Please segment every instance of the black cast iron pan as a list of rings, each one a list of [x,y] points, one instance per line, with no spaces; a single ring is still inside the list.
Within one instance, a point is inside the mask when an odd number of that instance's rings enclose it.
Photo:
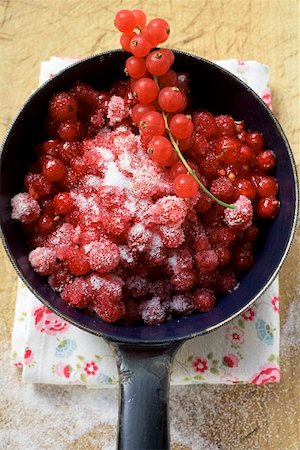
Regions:
[[[139,325],[123,326],[105,323],[98,318],[69,306],[51,289],[46,280],[33,271],[27,260],[28,249],[25,238],[17,224],[11,218],[10,198],[22,190],[23,178],[29,162],[34,158],[33,145],[43,139],[43,124],[49,100],[54,93],[69,88],[75,81],[80,80],[100,89],[107,89],[112,82],[123,76],[124,62],[128,55],[124,51],[116,50],[100,54],[84,60],[63,71],[41,87],[31,96],[14,121],[3,144],[1,159],[1,225],[3,242],[14,267],[31,291],[48,307],[68,321],[89,332],[103,337],[111,344],[116,355],[120,374],[120,391],[119,448],[128,450],[155,449],[169,449],[168,405],[169,374],[173,356],[180,345],[186,340],[213,330],[239,314],[258,298],[276,276],[286,255],[294,233],[297,214],[298,195],[295,165],[288,143],[280,126],[270,111],[252,90],[234,76],[208,61],[176,50],[174,70],[189,72],[193,107],[207,109],[214,114],[230,114],[237,120],[245,120],[248,128],[262,132],[267,146],[275,152],[278,161],[276,175],[279,181],[281,206],[278,218],[265,225],[258,243],[255,266],[241,278],[239,287],[232,294],[223,296],[212,311],[174,319],[159,326]]]

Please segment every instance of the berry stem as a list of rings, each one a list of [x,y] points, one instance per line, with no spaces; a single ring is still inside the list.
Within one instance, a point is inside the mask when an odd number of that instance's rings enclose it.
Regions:
[[[220,205],[226,208],[235,209],[236,209],[236,206],[232,204],[229,204],[220,200],[211,193],[203,184],[198,177],[195,171],[191,168],[186,160],[183,155],[178,145],[178,141],[174,139],[174,138],[170,130],[167,118],[167,115],[163,112],[162,112],[165,122],[165,126],[174,149],[180,160],[186,168],[189,174],[192,175],[202,190],[203,191],[213,200]]]

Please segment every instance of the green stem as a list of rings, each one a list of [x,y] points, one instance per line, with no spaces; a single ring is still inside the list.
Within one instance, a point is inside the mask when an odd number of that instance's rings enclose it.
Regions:
[[[163,112],[162,111],[163,118],[164,116],[165,126],[167,131],[171,142],[175,151],[183,165],[185,166],[189,174],[193,176],[193,177],[197,182],[203,192],[204,192],[213,200],[220,205],[226,208],[235,209],[236,207],[235,205],[231,204],[229,204],[220,200],[211,193],[203,184],[198,177],[195,171],[191,168],[186,160],[183,155],[179,147],[178,142],[174,138],[171,131],[170,130],[167,119],[167,115]]]

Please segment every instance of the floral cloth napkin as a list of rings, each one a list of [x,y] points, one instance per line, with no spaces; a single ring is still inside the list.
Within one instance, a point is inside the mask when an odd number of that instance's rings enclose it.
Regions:
[[[270,382],[278,382],[280,378],[279,357],[279,296],[278,278],[272,284],[256,303],[235,319],[209,334],[194,338],[184,343],[175,356],[171,378],[171,384],[222,383],[228,384],[247,383],[263,384]],[[118,374],[114,356],[105,340],[84,331],[68,323],[47,308],[19,281],[16,304],[15,318],[12,337],[12,356],[15,366],[22,368],[23,381],[33,383],[64,384],[80,384],[89,387],[110,387],[118,384]],[[270,71],[266,65],[253,61],[226,60],[216,62],[241,78],[251,86],[265,101],[271,108],[271,98],[268,84]],[[40,82],[44,81],[60,70],[72,63],[74,59],[53,57],[48,61],[43,62],[41,66]]]

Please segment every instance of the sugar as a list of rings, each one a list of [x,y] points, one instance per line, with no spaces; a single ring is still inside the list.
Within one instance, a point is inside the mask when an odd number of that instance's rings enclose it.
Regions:
[[[104,161],[114,161],[115,157],[111,150],[108,149],[104,147],[96,147],[97,153],[98,151]]]
[[[116,186],[127,189],[131,189],[132,185],[132,183],[118,168],[115,162],[108,162],[107,167],[107,168],[104,173],[103,185],[114,186]]]

